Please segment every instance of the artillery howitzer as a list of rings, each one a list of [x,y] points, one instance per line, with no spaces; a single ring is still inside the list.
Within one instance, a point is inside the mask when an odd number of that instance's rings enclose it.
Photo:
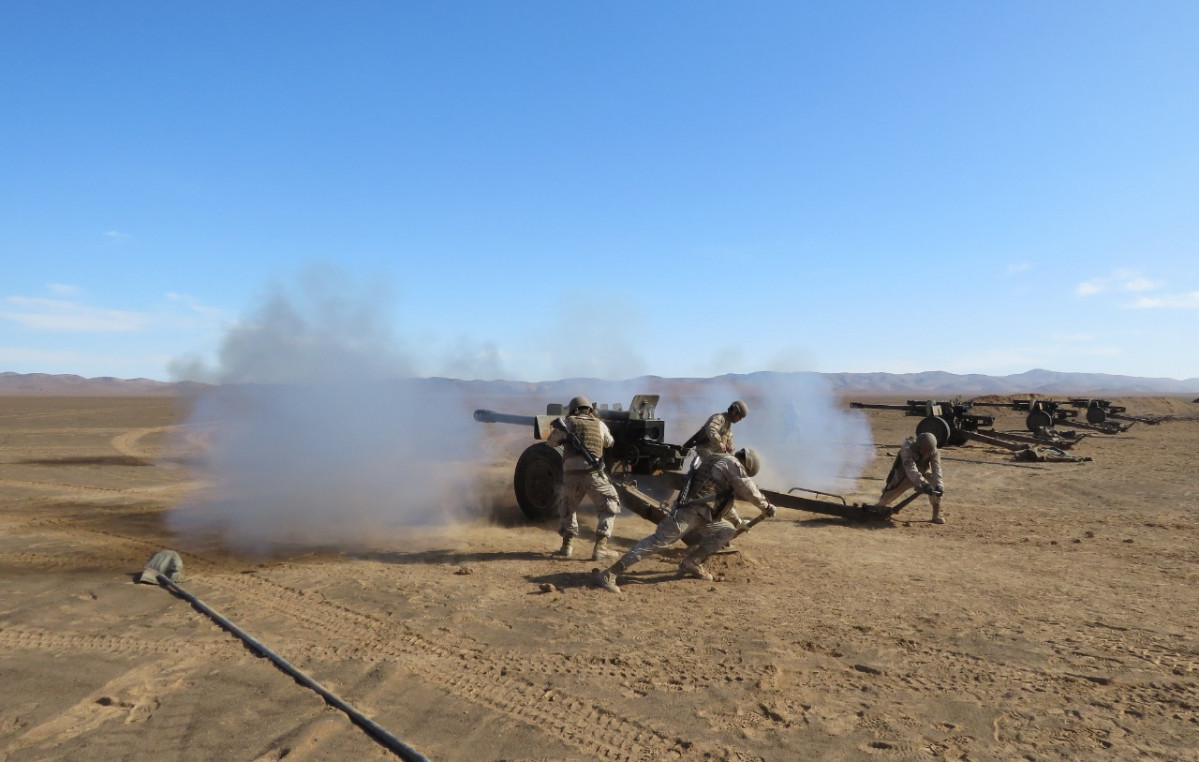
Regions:
[[[687,483],[687,473],[682,470],[691,461],[692,449],[665,442],[665,421],[654,416],[659,395],[635,395],[628,411],[618,405],[597,407],[593,412],[610,428],[615,444],[604,451],[604,464],[624,507],[655,524],[672,511],[678,493]],[[544,442],[552,430],[553,422],[567,412],[562,404],[547,404],[545,415],[515,415],[480,409],[473,413],[479,423],[503,423],[531,427],[537,442],[526,448],[517,460],[513,476],[513,487],[519,507],[530,520],[541,521],[555,517],[562,494],[564,455],[562,449]],[[846,502],[841,496],[819,493],[840,502],[791,495],[791,492],[762,491],[766,499],[777,506],[852,519],[886,519],[908,503],[908,499],[891,507]]]
[[[977,430],[981,426],[993,426],[994,416],[969,413],[972,403],[961,403],[926,400],[922,401],[908,400],[905,405],[850,402],[851,408],[868,409],[901,410],[908,416],[919,416],[923,418],[916,426],[916,433],[932,433],[936,438],[938,447],[964,444],[969,440],[965,432]]]
[[[1075,400],[1065,401],[1032,398],[1013,400],[1009,402],[973,402],[979,406],[1007,407],[1028,412],[1025,421],[1026,428],[1033,432],[1051,429],[1057,424],[1066,423],[1070,425],[1100,432],[1106,434],[1117,434],[1127,430],[1130,425],[1108,421],[1097,422],[1090,419],[1101,415],[1107,416],[1099,405],[1077,405]],[[1086,407],[1088,412],[1087,421],[1077,420],[1079,411],[1076,407]]]
[[[1055,423],[1067,423],[1077,416],[1078,411],[1067,407],[1065,402],[1031,398],[1014,400],[1007,402],[982,402],[976,401],[971,404],[978,406],[1003,407],[1028,412],[1025,421],[1026,428],[1032,432],[1053,427]]]
[[[1142,416],[1130,415],[1126,413],[1127,407],[1113,405],[1109,400],[1099,399],[1073,398],[1069,400],[1070,404],[1076,407],[1086,409],[1086,420],[1093,424],[1102,424],[1110,420],[1126,421],[1130,423],[1121,430],[1126,430],[1131,427],[1131,423],[1137,422],[1152,425],[1158,424],[1168,418],[1161,416]]]
[[[616,443],[604,451],[605,470],[611,475],[626,507],[656,523],[662,516],[660,502],[640,492],[630,475],[648,476],[674,472],[668,480],[673,487],[681,486],[682,470],[689,449],[665,442],[665,421],[654,416],[659,395],[636,395],[627,411],[619,405],[598,405],[594,414],[606,423]],[[563,472],[563,450],[545,442],[551,431],[552,422],[566,414],[565,405],[551,403],[547,405],[546,414],[534,416],[505,414],[483,409],[474,411],[475,420],[482,423],[505,423],[532,427],[535,439],[541,440],[525,449],[515,465],[513,484],[517,501],[522,511],[532,520],[543,520],[557,515],[557,505],[561,496]]]

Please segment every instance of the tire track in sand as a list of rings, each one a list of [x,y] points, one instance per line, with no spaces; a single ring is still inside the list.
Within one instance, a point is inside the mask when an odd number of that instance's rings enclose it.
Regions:
[[[423,681],[450,694],[551,735],[587,753],[591,758],[610,760],[698,759],[703,755],[689,743],[654,729],[638,719],[625,717],[605,707],[521,674],[521,663],[528,660],[527,656],[446,644],[417,632],[402,623],[394,623],[335,604],[318,595],[302,592],[249,574],[208,578],[205,583],[255,610],[273,610],[315,632],[336,634],[342,645],[333,646],[312,640],[296,647],[304,658],[364,658],[394,662]]]

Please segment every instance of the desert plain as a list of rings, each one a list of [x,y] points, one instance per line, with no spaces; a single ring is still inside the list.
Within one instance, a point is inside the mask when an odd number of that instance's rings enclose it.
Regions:
[[[203,483],[203,432],[188,432],[186,401],[169,397],[9,397],[0,404],[0,760],[380,760],[397,758],[341,713],[167,589],[134,581],[151,553],[173,548],[185,559],[184,588],[431,760],[1199,760],[1199,406],[1188,397],[1131,397],[1114,400],[1133,412],[1189,418],[1084,439],[1071,452],[1093,458],[1085,463],[1021,463],[1003,450],[977,444],[945,449],[947,525],[934,526],[922,499],[887,522],[860,523],[782,509],[709,563],[715,582],[676,577],[682,547],[635,567],[617,596],[588,585],[589,559],[555,560],[555,525],[525,522],[511,493],[511,469],[529,434],[501,426],[489,431],[477,473],[495,497],[485,511],[455,512],[453,522],[381,531],[363,544],[247,552],[218,533],[180,533],[169,519]],[[874,409],[867,413],[877,450],[860,476],[841,490],[852,501],[872,501],[914,419]],[[627,512],[618,518],[613,545],[625,550],[653,528]],[[999,410],[996,429],[1019,430],[1023,414]],[[595,517],[585,509],[581,517],[587,542]]]

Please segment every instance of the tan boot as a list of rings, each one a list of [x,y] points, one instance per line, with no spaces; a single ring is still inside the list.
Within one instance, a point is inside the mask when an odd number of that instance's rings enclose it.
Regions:
[[[619,594],[621,592],[617,583],[619,573],[624,571],[624,565],[618,562],[604,571],[597,568],[592,569],[592,578],[594,583],[598,586],[610,592]]]
[[[570,558],[573,553],[573,537],[569,536],[565,536],[563,539],[562,544],[559,550],[555,552],[555,555],[565,558]]]
[[[606,547],[610,538],[602,536],[597,538],[591,559],[592,561],[610,560],[616,558],[618,554],[614,551]]]
[[[680,563],[679,569],[681,574],[685,576],[712,582],[714,578],[704,567],[702,562],[708,555],[704,553],[692,553],[683,559]]]
[[[934,524],[942,525],[947,523],[941,514],[941,510],[939,506],[933,509],[933,513],[931,521]]]

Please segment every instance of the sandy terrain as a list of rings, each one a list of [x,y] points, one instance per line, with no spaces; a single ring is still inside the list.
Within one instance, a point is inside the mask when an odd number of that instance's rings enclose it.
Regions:
[[[204,436],[177,436],[186,417],[170,398],[4,398],[0,402],[0,760],[360,760],[396,758],[341,714],[165,589],[133,583],[143,564],[159,548],[178,549],[186,560],[185,588],[432,760],[1143,760],[1199,760],[1199,420],[1137,426],[1121,436],[1093,436],[1073,449],[1092,463],[1016,464],[1008,452],[976,445],[946,449],[948,525],[932,526],[926,502],[914,503],[891,525],[869,527],[786,510],[736,542],[740,552],[715,558],[716,583],[675,578],[680,551],[637,566],[619,597],[587,586],[588,560],[554,561],[554,527],[526,525],[504,489],[525,435],[498,428],[486,452],[488,479],[505,495],[490,520],[381,535],[367,547],[251,558],[226,550],[218,537],[178,537],[164,518],[196,484],[195,460]],[[870,410],[878,456],[845,496],[869,501],[917,419]],[[1196,415],[1189,398],[1125,398],[1130,412]],[[615,544],[626,548],[653,528],[628,514],[618,519]],[[1023,413],[998,411],[997,428],[1020,429]]]

